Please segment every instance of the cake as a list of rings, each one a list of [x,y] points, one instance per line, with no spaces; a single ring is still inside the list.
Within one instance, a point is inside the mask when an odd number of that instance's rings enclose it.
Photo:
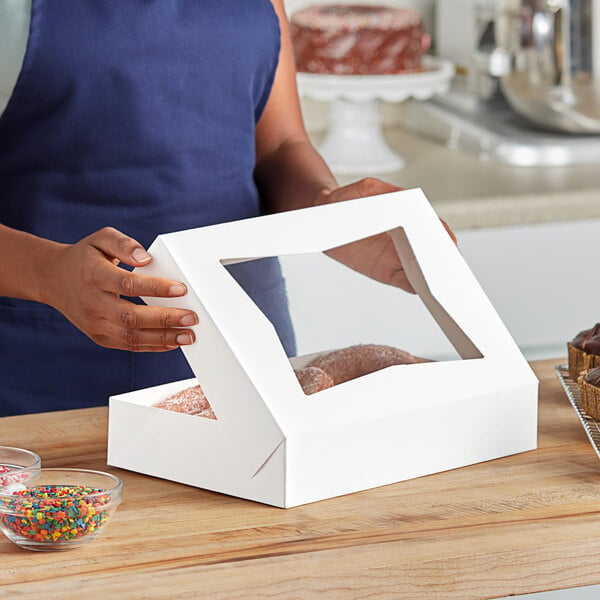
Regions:
[[[297,70],[301,72],[343,75],[391,74],[421,71],[421,59],[429,44],[429,36],[423,33],[421,14],[411,9],[377,5],[351,5],[333,4],[305,8],[294,13],[290,20],[290,28]]]
[[[569,375],[573,380],[577,380],[580,372],[600,366],[600,323],[597,323],[593,328],[584,330],[578,333],[572,341],[567,344],[568,351]]]
[[[581,393],[582,404],[585,412],[591,417],[595,419],[600,419],[600,366],[596,368],[584,371],[578,376],[578,383]]]

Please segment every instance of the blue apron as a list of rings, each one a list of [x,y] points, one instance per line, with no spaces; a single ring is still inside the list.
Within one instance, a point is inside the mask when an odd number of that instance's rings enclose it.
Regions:
[[[260,215],[261,203],[252,177],[255,164],[255,128],[269,95],[278,59],[280,35],[276,14],[267,0],[33,0],[30,34],[25,61],[11,100],[0,120],[0,223],[60,242],[73,243],[104,226],[113,226],[148,247],[157,234]],[[103,405],[110,395],[193,376],[180,350],[164,353],[135,353],[99,347],[53,309],[39,303],[0,297],[0,416]],[[234,274],[277,328],[284,347],[290,356],[295,350],[283,279],[276,258],[235,265]]]

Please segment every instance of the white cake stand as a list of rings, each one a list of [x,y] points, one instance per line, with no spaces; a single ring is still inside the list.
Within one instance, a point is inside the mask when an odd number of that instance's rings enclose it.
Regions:
[[[320,101],[329,103],[329,120],[327,134],[318,149],[333,172],[340,174],[368,173],[373,174],[389,172],[401,169],[405,163],[404,159],[391,149],[384,138],[382,128],[381,102],[401,102],[411,97],[420,100],[429,99],[435,95],[447,92],[454,74],[454,67],[449,61],[427,55],[423,61],[424,70],[418,73],[391,75],[329,75],[298,73],[297,80],[300,95]]]

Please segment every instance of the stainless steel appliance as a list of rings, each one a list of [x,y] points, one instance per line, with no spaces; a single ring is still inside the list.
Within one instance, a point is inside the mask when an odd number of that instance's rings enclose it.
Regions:
[[[490,15],[494,25],[496,47],[491,51],[505,57],[499,72],[493,74],[499,76],[502,92],[512,107],[519,113],[548,128],[567,132],[600,134],[600,0],[499,0]]]
[[[481,155],[511,164],[560,166],[569,164],[600,163],[600,0],[438,0],[436,6],[436,27],[434,39],[436,53],[453,61],[460,74],[450,95],[433,102],[408,107],[406,122],[412,127],[447,137],[448,144],[473,150],[477,148]]]

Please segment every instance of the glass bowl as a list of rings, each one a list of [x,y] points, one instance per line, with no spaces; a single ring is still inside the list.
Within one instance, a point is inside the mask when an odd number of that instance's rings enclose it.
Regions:
[[[119,478],[111,474],[93,470],[75,469],[45,468],[36,470],[22,470],[28,477],[17,489],[0,489],[0,529],[15,544],[25,549],[45,551],[71,549],[94,540],[106,527],[121,501],[123,483]]]
[[[39,471],[41,466],[41,460],[38,455],[28,450],[14,447],[0,446],[0,491],[8,492],[12,491],[14,487],[23,484],[25,480],[36,475]]]

